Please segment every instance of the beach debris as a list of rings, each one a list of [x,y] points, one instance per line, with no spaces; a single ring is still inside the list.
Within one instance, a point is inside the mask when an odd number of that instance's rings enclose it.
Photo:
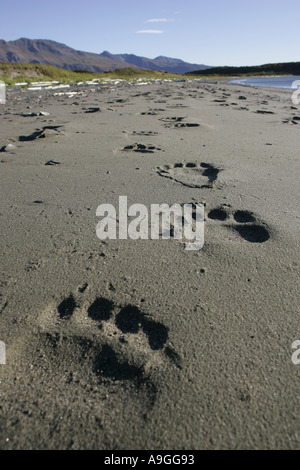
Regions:
[[[16,146],[12,144],[7,144],[9,145],[3,146],[0,150],[0,152],[9,152],[15,150],[17,147]]]
[[[94,113],[99,112],[101,111],[99,107],[91,107],[87,109],[86,108],[85,113]],[[84,107],[83,109],[85,109]]]
[[[59,84],[59,82],[32,82],[28,88],[29,91],[40,91],[43,89],[55,89],[66,88],[70,88],[70,84]],[[54,84],[58,83],[57,84],[57,85]]]
[[[29,85],[28,84],[28,82],[18,82],[13,85],[16,87],[21,87]]]
[[[38,114],[34,112],[30,112],[32,113],[23,113],[19,114],[20,116],[25,117],[34,117],[38,116]]]
[[[291,124],[296,125],[298,124],[300,120],[300,116],[294,116],[290,118],[288,118],[283,120],[282,122],[286,124]]]
[[[256,113],[259,114],[274,114],[274,112],[265,110],[257,110]]]
[[[54,160],[50,160],[46,162],[45,165],[48,166],[54,165],[58,165],[61,163],[59,162]]]
[[[50,126],[45,126],[41,129],[39,129],[34,132],[28,136],[21,136],[19,137],[19,141],[32,141],[40,138],[44,138],[61,135],[65,134],[59,129],[63,126],[58,125],[54,126],[48,125]]]
[[[50,116],[50,113],[42,111],[38,112],[24,113],[19,114],[20,116],[25,117],[34,117],[43,116],[45,117]]]

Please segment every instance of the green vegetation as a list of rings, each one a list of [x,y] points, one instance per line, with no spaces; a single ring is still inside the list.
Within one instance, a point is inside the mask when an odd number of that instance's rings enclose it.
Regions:
[[[38,81],[58,81],[63,84],[69,84],[90,81],[95,79],[104,80],[109,78],[114,79],[120,79],[134,81],[142,78],[149,79],[188,79],[189,75],[181,75],[151,70],[146,70],[130,68],[126,69],[118,69],[112,72],[94,73],[82,70],[74,71],[70,71],[49,65],[13,63],[6,63],[0,62],[0,80],[5,82],[7,86],[12,86],[16,83],[20,83],[25,82],[29,84]]]
[[[293,63],[288,63],[268,64],[259,66],[229,67],[216,67],[204,70],[189,73],[189,76],[196,76],[205,77],[209,76],[218,77],[228,77],[262,75],[300,75],[300,62],[291,62]]]
[[[244,76],[275,75],[300,75],[300,62],[275,64],[268,64],[259,66],[243,67],[216,67],[204,70],[192,72],[183,75],[152,70],[130,68],[118,69],[110,72],[98,73],[92,73],[84,70],[70,71],[50,65],[14,63],[6,63],[0,62],[0,80],[5,82],[7,86],[12,86],[16,83],[20,83],[25,82],[29,84],[38,81],[57,81],[63,84],[74,84],[89,81],[96,79],[102,80],[113,79],[120,79],[128,81],[132,81],[145,78],[149,80],[158,79],[181,79],[185,80],[194,78],[213,79]]]
[[[36,81],[58,81],[62,83],[75,83],[95,78],[95,74],[89,73],[77,73],[58,68],[50,65],[32,64],[10,63],[4,63],[0,62],[0,80],[4,81],[8,86],[13,85],[18,82],[25,82],[30,83]]]

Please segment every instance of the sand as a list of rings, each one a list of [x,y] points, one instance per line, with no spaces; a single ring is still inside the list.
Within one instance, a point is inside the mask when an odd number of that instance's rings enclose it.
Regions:
[[[191,81],[152,83],[141,86],[122,83],[117,85],[70,87],[78,95],[55,94],[58,90],[8,90],[6,105],[0,105],[1,256],[0,279],[0,339],[6,345],[6,364],[0,365],[0,449],[194,450],[207,449],[299,449],[299,366],[292,363],[292,344],[299,338],[299,179],[300,109],[292,104],[290,91]],[[106,203],[118,208],[119,196],[127,196],[129,204],[205,203],[205,244],[200,251],[186,251],[181,240],[101,240],[96,236],[97,206]]]

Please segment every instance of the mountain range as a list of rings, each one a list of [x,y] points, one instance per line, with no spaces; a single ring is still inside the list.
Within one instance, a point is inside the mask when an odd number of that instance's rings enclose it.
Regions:
[[[20,38],[14,41],[8,41],[0,40],[0,62],[26,63],[47,64],[73,71],[78,70],[83,70],[96,73],[111,71],[122,68],[137,68],[154,70],[180,74],[200,70],[204,70],[211,67],[201,64],[193,64],[177,59],[161,56],[151,59],[130,54],[112,54],[107,51],[98,54],[76,50],[64,44],[49,40]]]

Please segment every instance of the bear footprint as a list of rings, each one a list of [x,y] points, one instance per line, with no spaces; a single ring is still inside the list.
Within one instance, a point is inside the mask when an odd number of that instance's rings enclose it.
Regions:
[[[39,348],[43,350],[48,360],[63,370],[68,368],[74,376],[80,371],[84,374],[88,374],[88,380],[96,384],[110,389],[118,384],[122,384],[122,390],[132,391],[144,401],[148,402],[150,407],[154,405],[159,388],[159,382],[165,367],[172,365],[181,370],[180,357],[172,347],[168,345],[169,329],[161,323],[155,321],[134,305],[118,306],[111,300],[103,297],[98,297],[90,304],[82,303],[76,294],[71,294],[56,305],[46,310],[40,318],[39,325],[40,334],[38,340]]]
[[[162,167],[158,167],[156,170],[159,175],[170,179],[185,186],[192,188],[212,188],[214,184],[218,177],[218,175],[221,170],[215,167],[214,165],[206,163],[177,163],[172,165],[166,165]]]
[[[144,136],[154,136],[158,135],[158,132],[150,131],[132,131],[131,135]]]
[[[238,210],[231,212],[227,206],[223,206],[218,208],[212,209],[208,214],[208,218],[215,221],[224,222],[229,221],[224,225],[228,228],[238,233],[240,237],[247,241],[251,243],[263,243],[270,239],[270,233],[268,229],[264,226],[266,224],[258,222],[256,217],[252,212],[244,210]],[[231,217],[233,220],[230,221]]]
[[[196,123],[187,123],[182,121],[186,119],[185,117],[169,117],[160,119],[163,123],[164,121],[164,126],[167,128],[175,128],[194,127],[200,127],[200,124]]]
[[[161,149],[162,148],[158,148],[153,145],[147,145],[139,143],[135,143],[124,147],[123,150],[124,151],[132,151],[140,153],[153,153],[156,151],[160,151]]]

